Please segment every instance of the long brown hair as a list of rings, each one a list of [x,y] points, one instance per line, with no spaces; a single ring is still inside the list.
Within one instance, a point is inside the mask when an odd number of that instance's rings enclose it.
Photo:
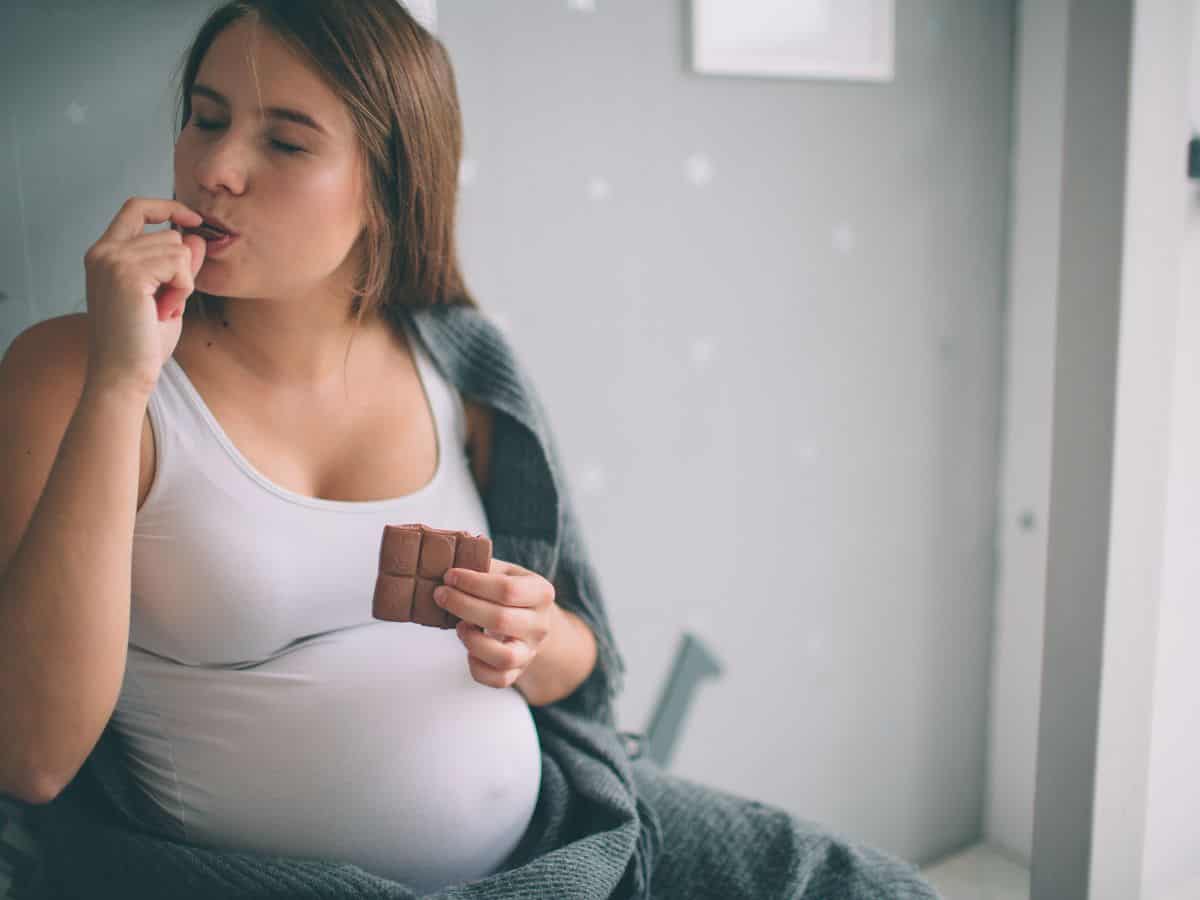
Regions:
[[[349,109],[368,172],[366,223],[363,236],[364,266],[356,278],[348,318],[358,319],[375,308],[389,320],[399,307],[463,304],[478,307],[465,284],[459,266],[455,229],[463,128],[453,69],[446,48],[396,0],[233,0],[216,9],[205,21],[187,52],[182,66],[180,131],[186,126],[191,114],[190,92],[203,57],[220,31],[242,18],[262,23],[318,71]],[[225,298],[196,291],[186,310],[221,317]]]

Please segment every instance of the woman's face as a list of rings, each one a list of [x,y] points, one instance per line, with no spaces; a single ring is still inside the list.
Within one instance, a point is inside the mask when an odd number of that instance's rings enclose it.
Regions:
[[[197,289],[217,296],[309,300],[324,294],[346,298],[359,261],[354,246],[363,229],[365,212],[360,163],[352,122],[344,105],[321,80],[293,56],[269,29],[242,20],[221,31],[203,58],[191,94],[191,113],[175,144],[174,177],[176,199],[201,214],[214,216],[241,236],[217,256],[207,256],[195,280]],[[273,106],[295,111],[315,121],[317,129],[269,111]]]

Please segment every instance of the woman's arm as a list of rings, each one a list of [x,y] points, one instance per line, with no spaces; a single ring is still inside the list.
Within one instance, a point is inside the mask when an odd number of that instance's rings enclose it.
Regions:
[[[570,696],[591,673],[597,661],[598,652],[595,637],[589,626],[578,616],[556,604],[552,607],[555,623],[533,660],[514,684],[531,706],[545,706]]]
[[[467,443],[466,450],[480,495],[484,494],[488,481],[493,417],[494,413],[491,408],[463,396],[467,422]]]

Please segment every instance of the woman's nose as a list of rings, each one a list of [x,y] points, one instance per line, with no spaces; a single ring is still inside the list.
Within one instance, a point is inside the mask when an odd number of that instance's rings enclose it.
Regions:
[[[248,151],[237,140],[226,133],[215,138],[202,148],[194,162],[195,178],[200,185],[211,191],[223,187],[237,194],[244,188],[247,164],[246,155]]]

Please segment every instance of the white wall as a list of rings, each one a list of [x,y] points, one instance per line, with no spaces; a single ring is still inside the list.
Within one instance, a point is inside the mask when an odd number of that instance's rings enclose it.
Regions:
[[[1187,202],[1179,283],[1179,308],[1173,348],[1174,368],[1170,410],[1169,461],[1157,658],[1155,677],[1143,872],[1143,900],[1200,898],[1200,669],[1200,655],[1195,651],[1200,637],[1200,481],[1200,181],[1177,187]],[[1200,129],[1200,16],[1190,2],[1192,19],[1188,127]]]
[[[1122,259],[1112,499],[1101,684],[1087,897],[1093,900],[1130,900],[1139,896],[1143,872],[1143,841],[1146,827],[1151,724],[1167,530],[1169,440],[1173,427],[1172,397],[1186,198],[1191,190],[1186,176],[1187,88],[1192,0],[1140,0],[1133,4]]]

